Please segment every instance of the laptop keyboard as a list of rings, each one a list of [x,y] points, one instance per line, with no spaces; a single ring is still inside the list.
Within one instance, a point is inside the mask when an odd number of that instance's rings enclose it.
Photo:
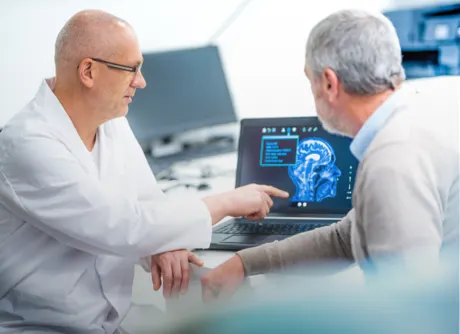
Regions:
[[[289,223],[281,222],[278,220],[266,220],[262,221],[242,221],[234,222],[218,227],[213,231],[214,233],[229,234],[246,234],[269,235],[292,235],[304,232],[325,226],[330,225],[332,221],[310,221],[307,223],[295,223],[293,222]]]

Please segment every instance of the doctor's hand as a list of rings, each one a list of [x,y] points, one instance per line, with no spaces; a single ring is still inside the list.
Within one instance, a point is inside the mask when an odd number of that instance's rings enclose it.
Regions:
[[[234,255],[233,257],[209,272],[201,278],[202,290],[202,298],[204,303],[216,300],[224,300],[230,298],[236,290],[240,287],[244,280],[245,275],[244,272],[244,267],[241,259],[238,255]]]
[[[154,290],[158,291],[162,284],[161,277],[163,280],[163,295],[165,299],[176,297],[180,293],[187,293],[190,276],[190,262],[198,266],[203,266],[203,263],[198,256],[187,250],[177,250],[154,255],[151,258],[151,270],[152,282],[154,285]]]
[[[212,196],[207,197],[203,199],[207,206],[213,219],[213,224],[215,224],[225,217],[227,216],[238,217],[242,216],[253,220],[262,219],[268,214],[273,204],[272,196],[282,198],[290,197],[288,193],[272,186],[255,184],[245,185],[228,192]]]

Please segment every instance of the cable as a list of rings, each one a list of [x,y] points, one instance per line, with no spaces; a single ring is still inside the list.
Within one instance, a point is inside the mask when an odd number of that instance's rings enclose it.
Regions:
[[[209,44],[215,44],[215,42],[231,25],[242,13],[246,8],[253,0],[245,0],[240,3],[235,10],[223,23],[219,28],[211,37],[209,41]]]

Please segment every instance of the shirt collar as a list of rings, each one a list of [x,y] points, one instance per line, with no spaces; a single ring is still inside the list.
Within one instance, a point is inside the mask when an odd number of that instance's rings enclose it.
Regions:
[[[364,124],[354,138],[350,146],[350,150],[357,159],[361,161],[365,152],[376,135],[383,127],[396,110],[404,101],[405,92],[404,94],[402,88],[389,96],[386,100],[369,118]]]

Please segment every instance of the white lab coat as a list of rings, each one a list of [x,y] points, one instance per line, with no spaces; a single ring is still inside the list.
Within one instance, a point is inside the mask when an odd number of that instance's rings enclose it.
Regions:
[[[187,202],[171,200],[161,192],[143,154],[125,118],[111,120],[99,128],[100,170],[96,168],[95,162],[78,135],[70,119],[46,82],[43,82],[35,98],[6,125],[0,136],[0,333],[14,327],[18,331],[44,332],[41,326],[54,326],[57,331],[69,333],[83,331],[89,333],[114,332],[127,312],[130,302],[135,264],[141,257],[176,249],[209,247],[211,239],[211,216],[201,199],[191,199]]]

